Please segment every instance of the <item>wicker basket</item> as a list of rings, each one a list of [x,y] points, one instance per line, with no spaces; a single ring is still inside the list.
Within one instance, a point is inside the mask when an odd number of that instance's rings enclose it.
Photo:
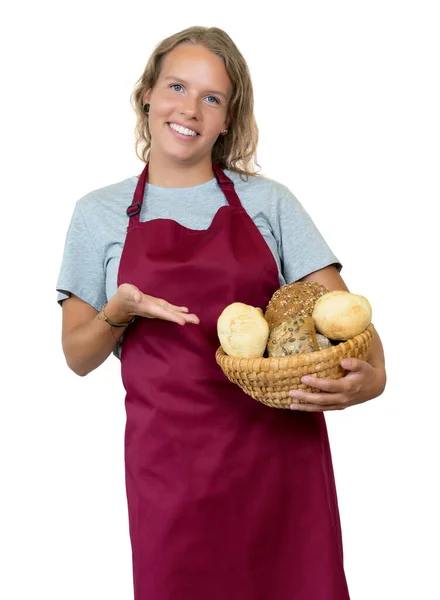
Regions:
[[[374,327],[371,323],[365,331],[351,339],[330,348],[319,351],[278,358],[236,358],[226,355],[221,345],[216,353],[216,361],[230,381],[238,385],[251,397],[271,407],[280,408],[289,408],[292,400],[288,393],[290,390],[299,389],[315,392],[321,391],[301,383],[301,377],[308,375],[331,379],[337,379],[344,376],[345,371],[339,364],[342,358],[357,358],[363,360],[367,358],[373,335]]]

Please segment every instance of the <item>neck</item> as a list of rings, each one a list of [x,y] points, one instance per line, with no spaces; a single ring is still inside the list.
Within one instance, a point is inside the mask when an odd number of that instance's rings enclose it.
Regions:
[[[159,157],[150,151],[148,174],[148,183],[161,187],[178,188],[192,187],[209,181],[215,177],[212,168],[212,161],[210,155],[202,162],[194,164],[181,163],[169,160],[165,157]]]

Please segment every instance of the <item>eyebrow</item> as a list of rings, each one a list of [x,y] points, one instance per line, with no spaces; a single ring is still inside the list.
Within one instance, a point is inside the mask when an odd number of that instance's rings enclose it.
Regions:
[[[171,75],[164,78],[166,80],[175,81],[186,85],[187,82],[181,78],[176,76]],[[226,101],[227,97],[224,93],[220,91],[210,90],[206,90],[205,93],[207,93],[216,95],[221,96],[224,100],[225,98]]]

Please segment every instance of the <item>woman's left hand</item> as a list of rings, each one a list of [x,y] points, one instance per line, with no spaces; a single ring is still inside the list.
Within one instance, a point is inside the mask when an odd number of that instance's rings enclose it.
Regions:
[[[357,359],[352,358],[341,360],[341,366],[348,371],[341,379],[321,379],[316,377],[306,376],[302,377],[301,382],[309,386],[321,390],[321,392],[308,392],[301,390],[295,390],[288,393],[292,398],[291,409],[309,412],[318,412],[330,410],[341,410],[377,397],[382,393],[385,387],[386,378],[385,369],[380,366],[375,368],[367,362]]]

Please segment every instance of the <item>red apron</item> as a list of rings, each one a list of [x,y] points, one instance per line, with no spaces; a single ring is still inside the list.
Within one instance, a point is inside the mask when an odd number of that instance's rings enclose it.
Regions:
[[[125,441],[126,482],[132,550],[135,600],[348,600],[349,596],[343,569],[341,533],[329,444],[323,414],[272,409],[250,398],[223,375],[214,358],[218,346],[217,319],[226,305],[237,301],[264,308],[279,285],[277,265],[259,230],[242,207],[231,180],[214,164],[214,174],[229,203],[218,210],[208,230],[191,230],[170,219],[139,221],[149,166],[145,166],[127,214],[131,214],[118,275],[118,284],[131,283],[147,294],[187,307],[200,318],[200,325],[181,325],[157,319],[138,318],[127,330],[122,347],[121,361],[127,413]]]

